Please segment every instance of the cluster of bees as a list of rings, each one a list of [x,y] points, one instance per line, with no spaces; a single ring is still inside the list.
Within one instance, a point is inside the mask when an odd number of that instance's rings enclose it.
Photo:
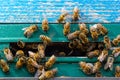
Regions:
[[[70,23],[68,22],[66,22],[63,27],[63,35],[67,37],[70,41],[68,45],[71,50],[73,50],[67,55],[71,55],[72,54],[74,50],[79,49],[87,52],[86,54],[88,58],[98,57],[98,61],[93,65],[92,63],[88,63],[83,61],[79,62],[80,68],[81,66],[82,71],[88,75],[93,74],[95,74],[96,77],[102,77],[102,75],[100,71],[100,67],[101,68],[103,63],[107,60],[106,64],[104,65],[104,69],[106,70],[108,69],[113,70],[113,64],[115,59],[114,58],[118,57],[120,54],[120,48],[114,48],[112,52],[113,53],[109,55],[108,52],[112,47],[113,46],[118,46],[120,42],[120,35],[119,35],[114,39],[111,41],[109,37],[107,35],[108,31],[104,26],[99,23],[94,25],[90,27],[90,29],[87,28],[86,24],[82,23],[78,25],[80,29],[73,32],[71,32],[70,27]],[[56,59],[55,55],[52,55],[44,65],[40,64],[39,63],[43,60],[41,59],[45,59],[45,52],[46,46],[50,44],[51,42],[51,38],[45,35],[41,35],[38,37],[42,40],[43,44],[33,45],[35,46],[31,48],[37,48],[37,51],[36,52],[30,51],[28,51],[29,56],[26,56],[23,50],[20,50],[26,46],[26,44],[21,40],[17,42],[17,46],[21,49],[19,50],[17,50],[15,55],[14,57],[12,52],[9,48],[5,48],[3,51],[6,58],[8,62],[13,62],[15,57],[17,59],[16,66],[17,69],[21,68],[24,65],[26,65],[27,70],[31,73],[35,73],[35,77],[39,77],[40,80],[43,80],[48,79],[54,76],[57,71],[57,68],[51,70],[47,70],[50,69],[52,67],[56,60]],[[26,28],[24,32],[24,36],[27,38],[29,38],[38,30],[38,26],[36,25],[32,25],[27,28]],[[98,44],[97,45],[97,46],[99,48],[95,49],[96,46],[96,43],[90,44],[90,40],[89,40],[88,36],[91,36],[93,40],[97,40],[102,34],[104,37],[103,42]],[[5,60],[4,59],[0,59],[0,67],[2,68],[3,72],[8,72],[9,70],[9,66]],[[45,33],[46,32],[49,30],[49,25],[47,19],[44,19],[42,22],[42,29]],[[79,10],[76,6],[73,10],[72,20],[78,20],[79,18]],[[61,23],[66,20],[65,19],[68,14],[68,13],[64,14],[61,14],[58,20],[56,20],[60,23]],[[116,66],[115,71],[115,75],[116,77],[120,77],[120,66]]]

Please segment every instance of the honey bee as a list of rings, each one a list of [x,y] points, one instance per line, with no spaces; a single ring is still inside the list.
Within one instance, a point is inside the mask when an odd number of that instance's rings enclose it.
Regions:
[[[87,48],[87,52],[91,51],[98,45],[95,43],[90,43],[88,44],[89,48]]]
[[[44,45],[48,45],[51,41],[51,40],[48,36],[42,35],[40,35],[40,39],[43,41]]]
[[[110,55],[107,60],[107,62],[104,67],[105,70],[109,68],[111,71],[113,69],[113,65],[114,59],[113,55]]]
[[[82,45],[78,39],[74,39],[73,41],[69,43],[69,48],[74,49],[79,48],[77,49],[82,49]]]
[[[108,55],[108,50],[104,49],[100,55],[99,54],[98,60],[101,62],[103,62],[106,58]]]
[[[33,59],[38,62],[38,60],[39,62],[41,58],[42,58],[40,54],[38,53],[39,52],[35,53],[31,51],[28,51],[29,57]]]
[[[59,23],[63,22],[64,20],[65,22],[66,17],[68,14],[69,13],[64,13],[60,15],[57,21]]]
[[[48,21],[49,20],[45,19],[42,21],[42,29],[45,33],[46,32],[49,30]]]
[[[48,71],[46,71],[38,78],[41,80],[46,80],[54,77],[54,76],[57,72],[58,71],[57,68],[53,69]]]
[[[70,23],[68,22],[66,22],[64,26],[63,33],[65,36],[70,33]]]
[[[116,66],[115,69],[115,77],[120,77],[120,66]]]
[[[26,58],[27,57],[23,56],[21,57],[20,57],[16,63],[16,67],[17,69],[22,67],[26,62]]]
[[[79,20],[80,16],[79,15],[79,11],[78,7],[74,7],[73,12],[72,19],[76,21],[77,20]]]
[[[19,58],[23,56],[24,56],[24,54],[23,50],[19,50],[17,51],[15,56]]]
[[[103,50],[104,48],[104,43],[98,43],[98,48],[99,50]]]
[[[93,73],[95,73],[99,71],[102,66],[101,62],[98,61],[94,64],[93,69]]]
[[[83,44],[85,44],[89,43],[89,41],[87,37],[84,33],[80,33],[79,36],[80,41],[81,40]]]
[[[53,55],[52,55],[45,64],[45,68],[47,69],[52,67],[52,66],[55,62],[56,61],[56,57]]]
[[[24,36],[28,38],[30,38],[34,32],[38,30],[38,26],[36,25],[32,25],[28,27],[24,32]]]
[[[10,49],[9,48],[5,48],[4,50],[4,54],[8,62],[9,60],[10,62],[13,61],[14,57],[13,59],[13,55]]]
[[[26,61],[28,62],[26,63],[36,68],[39,68],[39,64],[32,58],[30,56]]]
[[[111,44],[110,40],[108,36],[104,36],[104,42],[106,49],[110,49],[111,48]]]
[[[28,44],[27,43],[26,48],[31,49],[37,49],[38,48],[38,44],[36,43],[31,43],[33,44]]]
[[[89,63],[88,63],[81,61],[79,64],[84,73],[89,74],[87,75],[92,74],[93,64]]]
[[[20,48],[24,48],[25,47],[25,43],[21,40],[20,39],[17,43],[17,46]]]
[[[40,65],[35,74],[34,77],[39,77],[44,71],[44,67],[41,65]]]
[[[108,30],[103,26],[101,25],[103,24],[98,23],[97,25],[97,29],[99,29],[99,30],[102,35],[106,35],[108,32]]]
[[[45,57],[45,46],[41,44],[39,44],[38,47],[38,53],[42,59],[43,58]]]
[[[100,71],[98,71],[97,73],[96,71],[95,77],[102,77],[102,75]]]
[[[87,35],[89,32],[89,31],[86,26],[86,24],[82,23],[83,24],[79,24],[79,28],[81,32]]]
[[[116,48],[112,51],[112,55],[113,54],[115,58],[119,56],[120,54],[120,48]]]
[[[4,59],[1,59],[0,62],[0,67],[1,67],[3,72],[9,72],[9,67],[7,63]]]
[[[98,35],[99,35],[95,27],[93,26],[89,28],[91,29],[90,30],[91,36],[93,40],[97,40],[98,39]]]
[[[67,38],[70,40],[77,38],[80,32],[81,31],[76,31],[67,35]]]
[[[92,58],[98,56],[100,52],[99,50],[95,50],[87,53],[88,58]]]
[[[118,35],[115,39],[114,38],[112,42],[114,46],[118,46],[120,42],[120,35]]]

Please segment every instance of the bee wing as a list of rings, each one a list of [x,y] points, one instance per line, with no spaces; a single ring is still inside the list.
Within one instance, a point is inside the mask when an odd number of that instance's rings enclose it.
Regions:
[[[113,65],[111,65],[110,68],[111,72],[113,69]]]
[[[24,31],[29,27],[24,27],[26,28],[22,28],[23,32]]]
[[[109,64],[107,62],[104,67],[105,71],[109,66]]]

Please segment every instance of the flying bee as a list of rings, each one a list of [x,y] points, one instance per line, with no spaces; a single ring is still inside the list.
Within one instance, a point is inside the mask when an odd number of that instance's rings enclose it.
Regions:
[[[120,77],[120,66],[116,66],[115,69],[115,77]]]
[[[47,71],[43,72],[42,75],[38,78],[41,80],[46,80],[54,77],[54,76],[57,72],[58,71],[56,67],[55,69],[54,69]]]
[[[70,33],[70,23],[68,22],[66,22],[64,26],[63,33],[65,36]]]
[[[89,28],[91,29],[90,30],[91,36],[93,40],[97,40],[98,39],[98,35],[99,35],[95,27],[93,26]]]
[[[114,59],[113,55],[110,55],[107,60],[107,62],[104,67],[105,70],[109,68],[111,71],[113,69],[113,65]]]
[[[4,59],[1,59],[0,62],[0,67],[1,67],[3,72],[9,72],[9,67],[7,63]]]
[[[67,38],[70,40],[77,38],[80,32],[81,31],[76,31],[72,33],[69,33],[67,36]]]
[[[92,74],[93,64],[89,63],[88,63],[81,61],[79,64],[84,73],[89,74],[87,75]]]
[[[83,24],[79,24],[79,28],[81,32],[87,35],[89,32],[89,31],[86,26],[86,24],[82,23]]]
[[[119,56],[120,54],[120,48],[116,48],[112,51],[112,55],[113,54],[115,58]]]
[[[41,44],[39,44],[38,47],[38,53],[42,59],[43,58],[45,57],[45,46]]]
[[[40,65],[35,74],[34,77],[39,77],[42,73],[44,71],[44,67],[41,65]]]
[[[106,35],[108,32],[108,30],[103,26],[101,26],[103,25],[99,23],[98,22],[97,27],[102,35]]]
[[[4,50],[4,54],[8,62],[9,60],[10,62],[13,61],[14,57],[13,59],[13,55],[10,49],[9,48],[5,48]]]
[[[100,55],[99,54],[98,60],[101,62],[103,62],[106,58],[108,55],[108,50],[104,49]]]
[[[48,20],[46,19],[45,18],[42,22],[42,30],[45,32],[47,32],[49,28],[48,24]]]
[[[15,56],[19,58],[23,56],[24,56],[24,54],[23,50],[19,50],[17,51]]]
[[[22,67],[26,62],[26,58],[27,57],[23,56],[21,57],[20,57],[16,63],[16,67],[17,69]]]
[[[93,73],[95,73],[99,71],[102,66],[101,62],[98,61],[94,64],[93,69]]]
[[[72,19],[76,21],[77,20],[79,20],[80,16],[79,15],[79,11],[78,7],[74,7],[73,12]]]
[[[47,44],[51,43],[51,39],[47,36],[43,35],[40,35],[40,39],[43,41],[44,45],[49,45]]]
[[[38,30],[38,26],[36,25],[32,25],[28,27],[24,32],[24,36],[28,38],[30,38],[34,32],[36,32]]]
[[[80,41],[81,40],[83,44],[85,44],[89,43],[89,41],[87,37],[84,33],[80,33],[79,36]]]
[[[97,73],[96,71],[95,77],[102,77],[102,75],[100,71],[98,71]]]
[[[88,58],[92,58],[98,56],[100,52],[99,50],[95,50],[87,53]]]
[[[21,40],[20,39],[17,43],[17,46],[20,48],[24,48],[25,47],[25,43]]]
[[[52,67],[52,66],[55,62],[56,61],[56,57],[53,55],[52,55],[45,64],[45,68],[47,69]]]
[[[106,49],[110,49],[111,48],[111,44],[110,40],[108,36],[104,36],[104,42]]]

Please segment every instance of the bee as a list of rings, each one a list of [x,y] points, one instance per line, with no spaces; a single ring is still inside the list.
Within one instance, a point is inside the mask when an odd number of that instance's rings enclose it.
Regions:
[[[89,74],[87,75],[92,74],[93,64],[89,63],[87,63],[82,61],[80,62],[79,63],[79,64],[84,73]]]
[[[23,50],[19,50],[17,51],[15,56],[19,58],[23,56],[24,56],[24,54]]]
[[[45,64],[45,68],[47,69],[52,67],[52,66],[55,62],[56,61],[56,57],[53,55],[52,55]]]
[[[97,29],[99,29],[99,30],[102,35],[106,35],[108,32],[108,30],[103,26],[101,25],[103,24],[98,23],[97,25]]]
[[[17,46],[20,48],[24,48],[25,47],[25,43],[21,40],[20,39],[17,43]]]
[[[76,31],[72,33],[69,33],[67,36],[67,38],[70,40],[77,38],[80,32],[81,31]]]
[[[28,44],[27,43],[26,48],[31,49],[37,49],[38,48],[38,44],[36,43],[31,43],[33,44]]]
[[[45,57],[45,46],[41,44],[39,44],[38,47],[38,53],[42,59],[43,58]]]
[[[104,36],[104,42],[106,49],[110,49],[111,48],[111,44],[110,40],[108,36]]]
[[[54,76],[57,72],[58,71],[56,67],[55,69],[54,69],[47,71],[43,72],[43,74],[38,78],[41,80],[47,80],[54,77]]]
[[[16,67],[17,69],[22,67],[26,62],[26,58],[27,57],[23,56],[21,57],[20,57],[16,63]]]
[[[45,33],[46,32],[49,30],[48,21],[49,20],[45,19],[42,21],[42,29]]]
[[[80,33],[79,36],[80,41],[81,40],[83,44],[85,44],[89,43],[89,41],[87,37],[84,33]]]
[[[66,17],[68,14],[69,13],[65,13],[61,14],[57,20],[58,23],[63,23],[61,22],[65,21]]]
[[[87,52],[91,51],[98,45],[95,43],[90,43],[88,44],[89,48],[87,48]]]
[[[113,69],[113,65],[114,59],[113,55],[110,55],[107,60],[107,62],[104,67],[105,70],[109,68],[111,71]]]
[[[38,53],[39,52],[35,53],[31,51],[28,51],[29,57],[35,60],[36,61],[40,61],[41,57],[42,56]]]
[[[1,67],[3,72],[9,72],[9,67],[7,63],[4,59],[1,59],[0,62],[0,67]]]
[[[90,32],[89,31],[86,26],[86,24],[82,23],[83,24],[79,24],[79,27],[80,31],[86,35]]]
[[[79,11],[78,7],[74,7],[73,12],[72,19],[76,21],[77,20],[79,20],[80,16],[79,15]]]
[[[5,48],[4,50],[4,54],[8,62],[9,60],[10,62],[13,61],[14,57],[13,59],[13,55],[10,49],[9,48]]]
[[[108,50],[104,49],[100,55],[99,54],[98,60],[101,62],[103,62],[106,58],[108,55]]]
[[[120,54],[120,48],[116,48],[112,51],[112,55],[113,54],[115,58],[119,56]]]
[[[97,73],[96,71],[95,77],[102,77],[102,75],[100,71],[98,71]]]
[[[98,39],[98,35],[99,35],[95,27],[93,26],[89,28],[91,29],[90,30],[91,36],[93,40],[97,40]]]
[[[30,38],[34,32],[36,32],[38,30],[38,26],[36,25],[32,25],[28,27],[24,32],[24,36],[28,38]]]
[[[65,36],[70,33],[70,23],[68,22],[66,22],[64,26],[63,33]]]
[[[51,43],[51,39],[47,36],[43,35],[40,35],[40,39],[43,41],[44,45],[49,45],[47,44]]]
[[[92,58],[98,56],[100,52],[99,50],[95,50],[87,53],[88,58]]]
[[[93,71],[91,72],[95,73],[99,71],[102,66],[101,62],[97,61],[94,65],[93,67]]]
[[[27,64],[32,66],[36,68],[39,68],[39,64],[32,58],[30,57],[26,60],[27,62]]]
[[[74,49],[79,48],[77,49],[82,49],[82,45],[78,39],[74,39],[73,41],[69,43],[69,48]]]
[[[44,69],[45,68],[41,65],[40,65],[35,74],[34,77],[38,77],[43,73]]]
[[[120,42],[120,35],[118,35],[115,39],[114,38],[112,42],[114,46],[118,46]]]
[[[98,48],[99,50],[103,50],[104,48],[104,43],[98,43]]]
[[[120,66],[116,66],[115,69],[115,77],[120,77]]]

